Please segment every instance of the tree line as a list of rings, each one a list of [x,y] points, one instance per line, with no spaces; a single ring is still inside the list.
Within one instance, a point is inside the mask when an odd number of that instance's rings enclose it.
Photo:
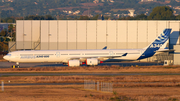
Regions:
[[[166,6],[157,6],[159,7],[155,7],[152,11],[149,16],[144,14],[140,14],[134,17],[127,16],[127,17],[118,18],[110,16],[103,16],[103,19],[108,20],[108,19],[117,20],[178,20],[180,19],[180,15],[176,16],[172,13],[174,12],[170,7]],[[50,15],[41,16],[37,15],[31,15],[24,17],[13,17],[2,19],[1,18],[1,22],[14,23],[15,23],[16,20],[95,20],[102,19],[101,15],[97,14],[97,15],[92,17],[86,16],[71,16],[61,15],[57,17],[54,17]]]
[[[67,15],[62,12],[62,10],[56,8],[60,8],[64,7],[68,8],[70,7],[74,8],[71,10],[74,11],[74,9],[82,11],[80,12],[80,16],[83,12],[88,10],[89,9],[91,14],[93,15],[97,15],[97,13],[93,11],[96,11],[94,10],[102,11],[102,14],[109,12],[113,14],[117,13],[121,13],[124,12],[120,10],[117,12],[112,10],[115,9],[124,9],[131,8],[135,9],[137,14],[145,13],[147,9],[151,12],[153,8],[158,6],[171,5],[172,7],[179,6],[180,4],[180,2],[177,2],[177,0],[171,0],[170,3],[165,3],[164,4],[165,0],[158,0],[158,2],[150,2],[146,3],[139,2],[142,0],[114,0],[114,3],[107,2],[107,0],[103,0],[106,2],[101,2],[101,0],[99,0],[102,5],[100,6],[91,6],[88,8],[87,6],[83,6],[82,2],[83,3],[93,3],[94,0],[14,0],[14,2],[3,2],[0,0],[0,16],[3,18],[12,17],[10,16],[19,17],[23,16],[24,17],[30,15],[50,15],[55,16],[63,14],[63,15]],[[179,14],[180,12],[179,10],[178,10],[177,11]],[[163,2],[164,3],[159,3],[159,2]],[[54,10],[49,10],[52,9]]]

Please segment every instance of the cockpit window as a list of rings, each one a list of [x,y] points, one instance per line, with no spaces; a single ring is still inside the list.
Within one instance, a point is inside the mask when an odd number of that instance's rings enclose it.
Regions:
[[[11,54],[7,54],[7,56],[11,56]]]

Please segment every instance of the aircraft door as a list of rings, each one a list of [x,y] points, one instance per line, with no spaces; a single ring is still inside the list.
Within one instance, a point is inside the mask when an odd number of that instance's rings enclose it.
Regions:
[[[60,56],[60,52],[56,52],[56,57],[59,58]]]
[[[109,54],[111,56],[115,55],[114,54],[113,51],[110,51]]]

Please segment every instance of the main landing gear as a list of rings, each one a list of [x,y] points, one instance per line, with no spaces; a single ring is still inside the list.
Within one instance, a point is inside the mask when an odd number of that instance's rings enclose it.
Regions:
[[[12,68],[19,68],[20,67],[18,62],[17,61],[16,65],[12,65]]]

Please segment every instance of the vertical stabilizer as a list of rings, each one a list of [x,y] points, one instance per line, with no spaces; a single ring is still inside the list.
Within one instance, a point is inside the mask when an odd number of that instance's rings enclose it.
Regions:
[[[161,47],[161,49],[166,47],[166,46],[168,42],[167,39],[168,41],[171,31],[171,29],[165,29],[155,40],[155,41],[151,43],[147,48],[146,46],[144,53],[140,56],[138,60],[153,56],[157,50],[158,51]]]

